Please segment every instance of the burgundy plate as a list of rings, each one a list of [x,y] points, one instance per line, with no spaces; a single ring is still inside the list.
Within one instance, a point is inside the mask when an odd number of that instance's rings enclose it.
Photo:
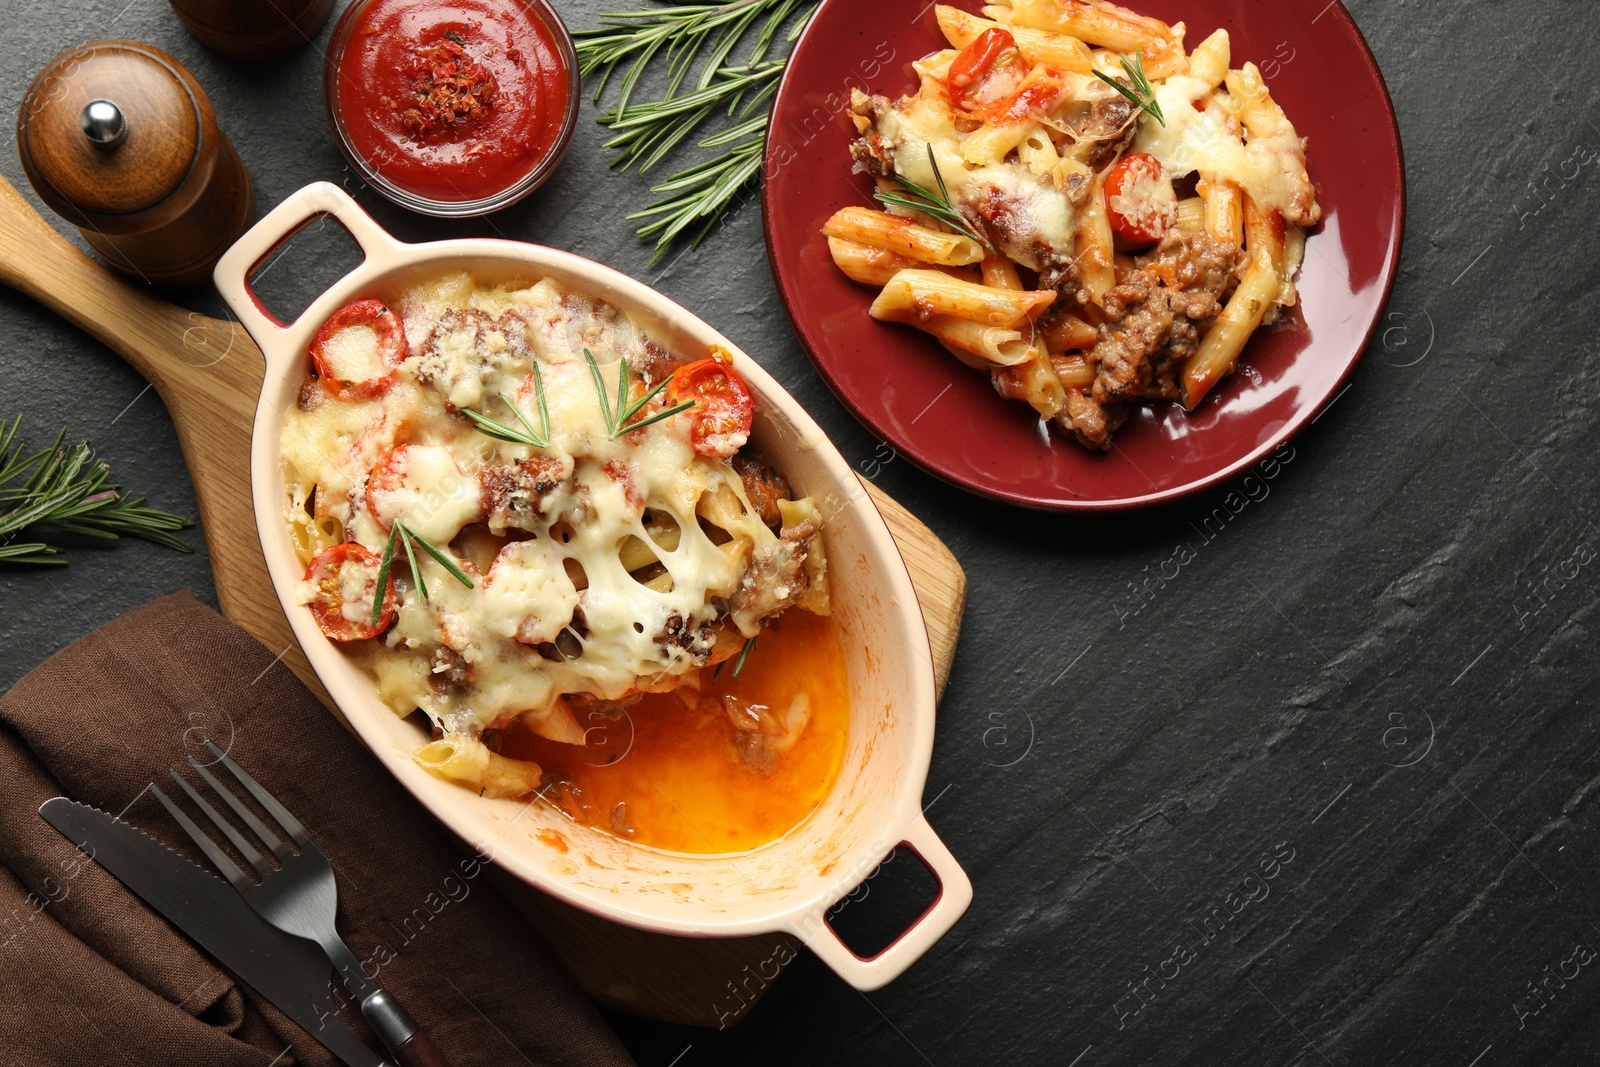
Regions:
[[[1308,145],[1309,167],[1325,217],[1308,241],[1297,310],[1250,340],[1237,372],[1222,382],[1192,415],[1168,403],[1137,407],[1107,455],[1093,454],[1043,428],[1026,404],[997,397],[986,375],[964,367],[926,335],[908,326],[877,323],[866,312],[877,290],[851,282],[834,267],[820,229],[831,214],[846,205],[874,205],[869,177],[850,174],[848,100],[851,88],[898,97],[917,85],[910,63],[944,45],[928,0],[827,0],[797,44],[775,103],[763,192],[765,233],[775,279],[792,322],[816,367],[845,405],[873,431],[926,470],[974,492],[1029,506],[1057,509],[1109,509],[1147,505],[1197,491],[1244,470],[1298,430],[1339,390],[1373,334],[1396,272],[1404,221],[1404,175],[1397,124],[1384,82],[1364,39],[1340,3],[1321,0],[1134,0],[1127,6],[1170,22],[1186,21],[1190,48],[1220,26],[1231,33],[1234,67],[1253,60]],[[957,4],[976,12],[977,0]]]

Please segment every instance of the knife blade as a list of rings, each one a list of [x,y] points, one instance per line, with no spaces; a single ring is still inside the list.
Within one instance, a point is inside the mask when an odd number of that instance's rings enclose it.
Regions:
[[[350,1067],[382,1067],[387,1062],[359,1040],[334,1011],[329,984],[330,963],[318,945],[271,927],[227,884],[132,825],[92,807],[59,797],[46,801],[39,809],[41,816],[79,848]]]

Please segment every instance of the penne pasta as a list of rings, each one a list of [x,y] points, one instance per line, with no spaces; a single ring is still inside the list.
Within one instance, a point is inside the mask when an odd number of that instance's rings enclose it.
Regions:
[[[981,265],[982,284],[988,287],[1014,291],[1019,291],[1023,289],[1021,280],[1013,263],[1001,254],[991,252],[984,259]]]
[[[1008,122],[999,124],[985,124],[966,138],[962,144],[962,157],[965,162],[974,166],[986,166],[999,162],[1009,153],[1018,149],[1030,131],[1030,122]]]
[[[1022,56],[1029,63],[1048,65],[1062,71],[1087,74],[1094,68],[1093,53],[1083,41],[1069,35],[1015,25],[1004,25],[992,20],[979,17],[948,5],[938,5],[935,9],[941,31],[952,46],[958,49],[966,47],[989,29],[1001,28],[1011,33]]]
[[[1281,211],[1259,207],[1248,195],[1244,197],[1244,225],[1246,250],[1250,255],[1266,254],[1281,282],[1287,282],[1292,304],[1293,283],[1287,274],[1287,225]],[[1274,304],[1283,303],[1280,299],[1275,298]],[[1271,321],[1273,315],[1271,311],[1267,321]]]
[[[1204,232],[1206,228],[1205,221],[1206,207],[1204,199],[1198,196],[1180,200],[1177,205],[1178,211],[1177,228],[1193,232]]]
[[[1285,245],[1278,303],[1282,307],[1292,307],[1297,303],[1298,297],[1295,279],[1303,262],[1305,247],[1305,233],[1303,229],[1291,225],[1286,228]]]
[[[1171,44],[1142,51],[1142,62],[1147,78],[1156,81],[1176,75],[1188,74],[1189,68],[1189,59],[1184,53],[1180,44]]]
[[[414,755],[417,762],[434,773],[480,789],[480,795],[496,798],[517,798],[538,790],[541,778],[540,766],[529,761],[507,759],[491,751],[479,740],[462,737],[449,737],[426,744]]]
[[[1017,148],[1019,161],[1033,174],[1038,177],[1051,176],[1054,182],[1053,173],[1061,162],[1061,157],[1047,129],[1038,123],[1033,123]],[[1055,184],[1059,188],[1060,182],[1056,180]]]
[[[1228,180],[1203,177],[1197,184],[1197,189],[1204,202],[1204,229],[1209,236],[1216,240],[1233,244],[1236,248],[1244,245],[1242,202],[1242,191],[1237,183]]]
[[[1249,62],[1241,69],[1228,72],[1225,81],[1235,115],[1248,133],[1247,149],[1270,153],[1280,166],[1291,168],[1294,191],[1292,202],[1284,206],[1284,213],[1289,222],[1302,226],[1316,225],[1321,215],[1305,164],[1303,145],[1286,115],[1272,97],[1255,65]]]
[[[870,308],[873,318],[903,321],[905,315],[920,317],[940,315],[966,319],[981,325],[1015,329],[1051,304],[1057,295],[1054,291],[1010,291],[962,281],[933,270],[916,269],[899,271],[885,286]]]
[[[835,213],[822,229],[825,235],[887,250],[926,263],[958,266],[979,263],[983,257],[983,247],[971,238],[922,226],[904,217],[863,207],[846,207]]]
[[[1239,285],[1197,350],[1185,363],[1182,378],[1184,408],[1192,411],[1218,381],[1232,371],[1245,343],[1277,299],[1280,280],[1267,252],[1257,252]]]
[[[993,382],[1000,395],[1029,403],[1044,421],[1056,417],[1066,405],[1065,391],[1054,370],[1048,354],[1037,352],[1030,359],[1015,366],[991,372]]]
[[[911,312],[898,312],[887,319],[916,327],[934,336],[969,366],[979,369],[990,369],[1014,366],[1033,358],[1038,350],[1017,330],[979,324],[971,320],[941,315],[922,318]]]
[[[1093,183],[1086,202],[1080,211],[1075,244],[1076,262],[1085,289],[1096,304],[1101,303],[1105,295],[1115,285],[1113,236],[1104,196],[1104,174]]]
[[[1013,0],[1008,7],[984,7],[984,14],[1004,12],[1003,19],[1008,25],[1038,29],[1068,35],[1090,44],[1109,48],[1129,56],[1142,49],[1148,57],[1173,45],[1172,30],[1164,23],[1112,5],[1094,5],[1078,0]]]
[[[986,106],[983,111],[984,121],[961,142],[964,161],[975,166],[993,165],[1021,145],[1038,127],[1037,116],[1052,113],[1058,101],[1069,94],[1063,74],[1048,66],[1041,64],[1034,66],[1018,87],[1006,99]]]
[[[1049,357],[1059,383],[1066,389],[1080,390],[1089,388],[1093,384],[1095,373],[1093,366],[1083,354],[1053,354]]]
[[[1060,160],[1050,173],[1050,178],[1058,190],[1086,189],[1092,184],[1094,173],[1087,165],[1076,159],[1065,157]]]
[[[1096,327],[1075,316],[1068,315],[1057,318],[1043,330],[1043,337],[1047,348],[1053,353],[1063,353],[1075,350],[1091,348],[1098,341],[1098,331]]]
[[[846,276],[857,282],[882,287],[901,270],[922,268],[927,264],[890,251],[829,236],[828,245],[832,260]],[[980,276],[970,267],[935,267],[951,276],[974,282],[981,281]]]
[[[1230,68],[1231,58],[1231,45],[1228,31],[1220,28],[1195,48],[1188,58],[1188,75],[1207,84],[1211,90],[1223,84]]]
[[[958,49],[951,48],[938,51],[913,62],[913,68],[925,87],[930,82],[937,83],[946,78],[950,65],[958,54]]]

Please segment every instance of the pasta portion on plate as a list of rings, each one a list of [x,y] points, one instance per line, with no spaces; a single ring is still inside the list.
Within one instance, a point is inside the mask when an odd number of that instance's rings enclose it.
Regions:
[[[875,177],[884,210],[847,206],[823,227],[834,263],[852,280],[881,288],[870,314],[925,330],[966,364],[989,373],[1000,395],[1026,402],[1058,431],[1091,449],[1105,451],[1134,403],[1169,399],[1191,410],[1234,368],[1250,334],[1298,300],[1294,280],[1304,254],[1305,231],[1321,219],[1301,140],[1253,63],[1234,69],[1229,34],[1220,29],[1187,52],[1186,30],[1099,0],[1014,0],[985,7],[981,16],[939,4],[936,17],[949,46],[916,62],[917,92],[896,101],[853,91],[854,167]]]
[[[366,668],[384,702],[400,714],[425,713],[435,734],[414,756],[428,770],[494,796],[523,796],[541,786],[539,765],[500,754],[500,734],[512,727],[552,741],[582,747],[592,717],[613,717],[646,695],[700,685],[699,671],[747,652],[762,628],[792,606],[827,615],[828,591],[818,509],[747,448],[755,401],[724,350],[680,358],[616,308],[545,280],[488,285],[458,271],[415,285],[390,301],[358,300],[332,315],[310,348],[314,366],[282,428],[281,453],[289,492],[284,518],[306,571],[299,595],[323,631]]]

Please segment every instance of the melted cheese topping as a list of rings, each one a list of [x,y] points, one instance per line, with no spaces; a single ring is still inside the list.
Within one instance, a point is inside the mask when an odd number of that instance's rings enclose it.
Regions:
[[[367,325],[355,325],[336,331],[323,346],[322,355],[333,377],[346,382],[363,382],[380,376],[386,371],[378,350],[378,338],[375,330]]]
[[[282,428],[282,455],[290,493],[285,520],[304,525],[307,510],[381,556],[396,522],[445,553],[473,580],[469,589],[419,545],[413,544],[416,573],[402,546],[394,550],[398,606],[395,625],[378,640],[347,646],[373,677],[384,700],[401,715],[420,707],[443,732],[448,754],[428,750],[418,758],[440,773],[486,784],[500,757],[477,751],[480,732],[520,719],[538,734],[567,743],[583,742],[564,697],[620,700],[644,690],[663,691],[704,664],[736,652],[765,619],[796,603],[826,614],[820,538],[812,525],[780,537],[764,524],[728,460],[699,454],[691,445],[692,410],[612,440],[584,350],[593,352],[613,405],[623,356],[632,368],[659,367],[668,356],[616,309],[542,281],[526,286],[482,287],[466,274],[451,274],[406,291],[391,305],[402,315],[411,351],[388,392],[356,404],[335,400],[310,381]],[[491,439],[457,410],[468,405],[504,426],[523,426],[502,397],[549,440],[546,448]],[[550,425],[541,429],[534,367],[541,379]],[[809,501],[794,501],[795,515],[815,516]],[[630,372],[632,397],[644,395],[638,372]],[[525,792],[526,775],[505,788]]]
[[[898,176],[930,190],[938,185],[927,155],[931,144],[939,173],[954,202],[970,217],[983,218],[1002,212],[1008,219],[1008,233],[1001,235],[1002,250],[1015,261],[1039,270],[1052,258],[1067,258],[1073,254],[1077,218],[1071,201],[1047,178],[1033,173],[1027,166],[1014,159],[978,166],[968,165],[962,147],[963,135],[956,130],[948,101],[924,91],[897,104],[879,120],[879,132],[894,146],[894,166]]]
[[[918,92],[876,112],[872,124],[889,149],[895,175],[931,191],[938,187],[928,148],[953,202],[970,221],[982,220],[998,249],[1016,263],[1037,270],[1071,261],[1076,255],[1082,189],[1065,181],[1073,170],[1086,178],[1094,144],[1116,140],[1118,131],[1094,128],[1088,117],[1108,99],[1109,88],[1097,79],[1036,64],[1029,78],[1050,82],[1060,89],[1024,104],[985,113],[993,122],[956,109],[944,84],[945,72],[956,53],[947,49],[915,64],[922,82]],[[1274,132],[1244,137],[1229,110],[1240,106],[1227,92],[1186,74],[1173,74],[1152,84],[1166,124],[1139,110],[1131,120],[1136,130],[1130,151],[1151,154],[1177,179],[1198,172],[1210,178],[1236,181],[1262,209],[1281,211],[1291,222],[1310,226],[1319,216],[1306,172],[1304,147],[1285,118]],[[1115,65],[1105,59],[1104,71],[1121,79]]]
[[[1150,154],[1163,164],[1173,179],[1199,172],[1210,177],[1237,182],[1259,206],[1291,213],[1298,188],[1294,178],[1298,156],[1298,169],[1303,170],[1303,159],[1298,140],[1289,145],[1263,139],[1242,143],[1227,113],[1215,105],[1199,111],[1192,105],[1210,94],[1210,88],[1205,82],[1182,75],[1173,75],[1154,88],[1165,119],[1165,126],[1143,114],[1132,151]]]
[[[1117,195],[1108,197],[1108,207],[1133,226],[1147,234],[1159,237],[1176,225],[1178,217],[1178,202],[1169,177],[1165,174],[1153,175],[1146,169],[1134,170],[1132,181],[1126,181]]]

